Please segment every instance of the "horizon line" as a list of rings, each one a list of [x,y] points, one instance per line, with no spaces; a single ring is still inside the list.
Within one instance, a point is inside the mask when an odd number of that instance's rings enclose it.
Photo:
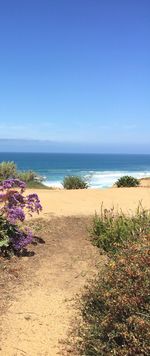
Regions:
[[[58,155],[62,154],[71,155],[103,155],[150,155],[150,153],[132,153],[126,152],[122,153],[112,152],[108,153],[102,152],[44,152],[36,151],[38,152],[30,151],[31,152],[25,151],[0,151],[0,155],[1,153],[4,154],[51,154]]]

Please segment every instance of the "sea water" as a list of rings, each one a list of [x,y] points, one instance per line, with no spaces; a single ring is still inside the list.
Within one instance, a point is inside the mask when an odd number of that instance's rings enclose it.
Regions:
[[[70,175],[70,176],[75,175],[81,176],[87,180],[91,188],[104,188],[111,187],[116,181],[120,177],[124,175],[131,175],[138,178],[146,177],[150,177],[150,155],[138,154],[137,155],[133,154],[73,154],[63,153],[59,154],[49,153],[4,153],[0,152],[0,161],[14,161],[17,165],[18,169],[23,170],[32,170],[43,177],[43,181],[47,186],[62,187],[62,182],[64,177]]]

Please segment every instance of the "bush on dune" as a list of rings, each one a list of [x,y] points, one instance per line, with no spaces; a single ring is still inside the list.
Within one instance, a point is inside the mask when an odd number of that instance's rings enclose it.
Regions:
[[[150,262],[148,240],[148,236],[140,241],[129,245],[118,254],[112,262],[111,260],[105,271],[105,277],[99,276],[96,281],[88,288],[86,293],[83,298],[82,310],[83,322],[79,332],[80,342],[77,344],[81,354],[86,356],[113,355],[121,356],[142,355],[148,356],[150,352],[149,331],[150,333],[149,304],[150,276]]]
[[[131,176],[124,176],[120,178],[119,178],[117,182],[116,181],[116,185],[119,189],[119,187],[136,187],[140,185],[140,184],[139,180]]]
[[[150,353],[150,343],[149,339],[150,327],[150,309],[149,305],[150,275],[150,249],[149,245],[150,235],[150,213],[139,207],[135,216],[127,217],[122,213],[115,215],[113,210],[109,211],[102,209],[101,215],[94,218],[92,227],[90,232],[92,243],[108,253],[108,262],[102,274],[101,270],[95,281],[88,286],[82,300],[81,310],[82,314],[82,322],[78,328],[77,333],[77,346],[79,354],[87,356],[113,355],[120,356],[128,356],[137,355],[148,356]]]
[[[30,171],[19,172],[18,170],[17,176],[18,174],[18,178],[27,183],[33,181],[31,182],[35,181],[40,180],[40,179],[35,172],[28,170]]]
[[[36,180],[32,181],[29,181],[25,184],[27,184],[27,188],[36,189],[48,189],[49,190],[54,188],[50,187],[49,187],[45,185],[40,181]]]
[[[128,242],[136,241],[141,237],[150,232],[150,212],[143,209],[141,205],[139,205],[136,214],[132,216],[127,216],[121,212],[116,214],[114,213],[114,209],[110,210],[105,209],[101,208],[101,212],[100,217],[96,214],[93,220],[92,226],[90,230],[91,240],[93,244],[107,252],[116,253],[121,247],[125,247]]]
[[[16,164],[13,162],[9,162],[9,161],[7,162],[1,162],[0,165],[0,182],[7,179],[11,179],[14,178],[19,179],[25,182],[29,188],[45,188],[44,184],[42,184],[42,178],[35,173],[35,172],[30,170],[24,171],[20,171],[18,170]]]
[[[0,182],[6,179],[12,178],[16,178],[17,176],[17,168],[15,163],[13,162],[1,162],[0,165]]]
[[[63,187],[66,189],[86,189],[88,188],[88,184],[87,183],[82,177],[76,176],[66,176],[64,179],[63,183]]]

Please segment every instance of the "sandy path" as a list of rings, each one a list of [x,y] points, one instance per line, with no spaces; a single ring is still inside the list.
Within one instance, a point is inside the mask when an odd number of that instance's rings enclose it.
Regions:
[[[83,219],[75,218],[71,218],[53,219],[47,223],[49,227],[46,236],[46,243],[38,248],[35,256],[31,258],[25,257],[24,262],[26,265],[26,277],[23,285],[16,286],[15,292],[16,296],[12,301],[6,313],[2,317],[2,327],[0,356],[49,356],[62,355],[61,346],[59,340],[64,339],[67,335],[70,323],[76,312],[74,302],[74,297],[79,293],[89,277],[91,277],[96,273],[97,267],[97,263],[104,263],[104,258],[99,256],[98,252],[87,240],[87,232],[86,227],[88,222]],[[45,227],[43,225],[43,237]]]
[[[113,206],[117,209],[121,209],[125,212],[130,211],[135,211],[140,201],[141,201],[144,208],[150,209],[150,188],[111,188],[113,189],[97,190],[46,190],[38,190],[38,194],[41,200],[43,208],[43,217],[55,216],[82,215],[94,215],[95,211],[99,212],[102,202],[107,209],[112,208]]]
[[[0,335],[1,340],[0,347],[0,356],[48,356],[63,355],[59,341],[66,338],[72,318],[76,315],[76,309],[74,303],[74,298],[78,292],[80,293],[88,278],[93,276],[96,272],[96,267],[97,263],[104,263],[104,258],[98,254],[97,250],[87,241],[87,218],[80,218],[73,215],[90,215],[99,210],[102,202],[106,208],[110,208],[114,205],[117,208],[127,211],[136,209],[139,201],[142,201],[143,207],[150,208],[150,189],[146,188],[132,188],[128,189],[86,190],[75,191],[43,190],[37,190],[43,206],[43,217],[49,218],[51,216],[55,216],[44,224],[42,228],[42,236],[46,243],[37,248],[35,256],[22,258],[20,262],[22,270],[20,274],[24,273],[24,285],[22,282],[14,284],[9,296],[9,307],[6,313],[2,315],[0,327],[2,331]],[[55,218],[62,215],[71,217]]]

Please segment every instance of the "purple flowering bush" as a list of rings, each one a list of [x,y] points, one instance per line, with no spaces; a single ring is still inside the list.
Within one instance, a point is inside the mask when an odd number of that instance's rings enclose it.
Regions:
[[[40,201],[37,194],[30,194],[26,196],[24,194],[26,188],[26,184],[22,181],[18,179],[7,179],[0,183],[0,251],[11,250],[15,251],[20,250],[29,244],[32,240],[32,234],[31,230],[26,227],[22,228],[19,222],[23,222],[28,213],[31,217],[33,213],[39,213],[42,209],[42,205],[41,207]]]

